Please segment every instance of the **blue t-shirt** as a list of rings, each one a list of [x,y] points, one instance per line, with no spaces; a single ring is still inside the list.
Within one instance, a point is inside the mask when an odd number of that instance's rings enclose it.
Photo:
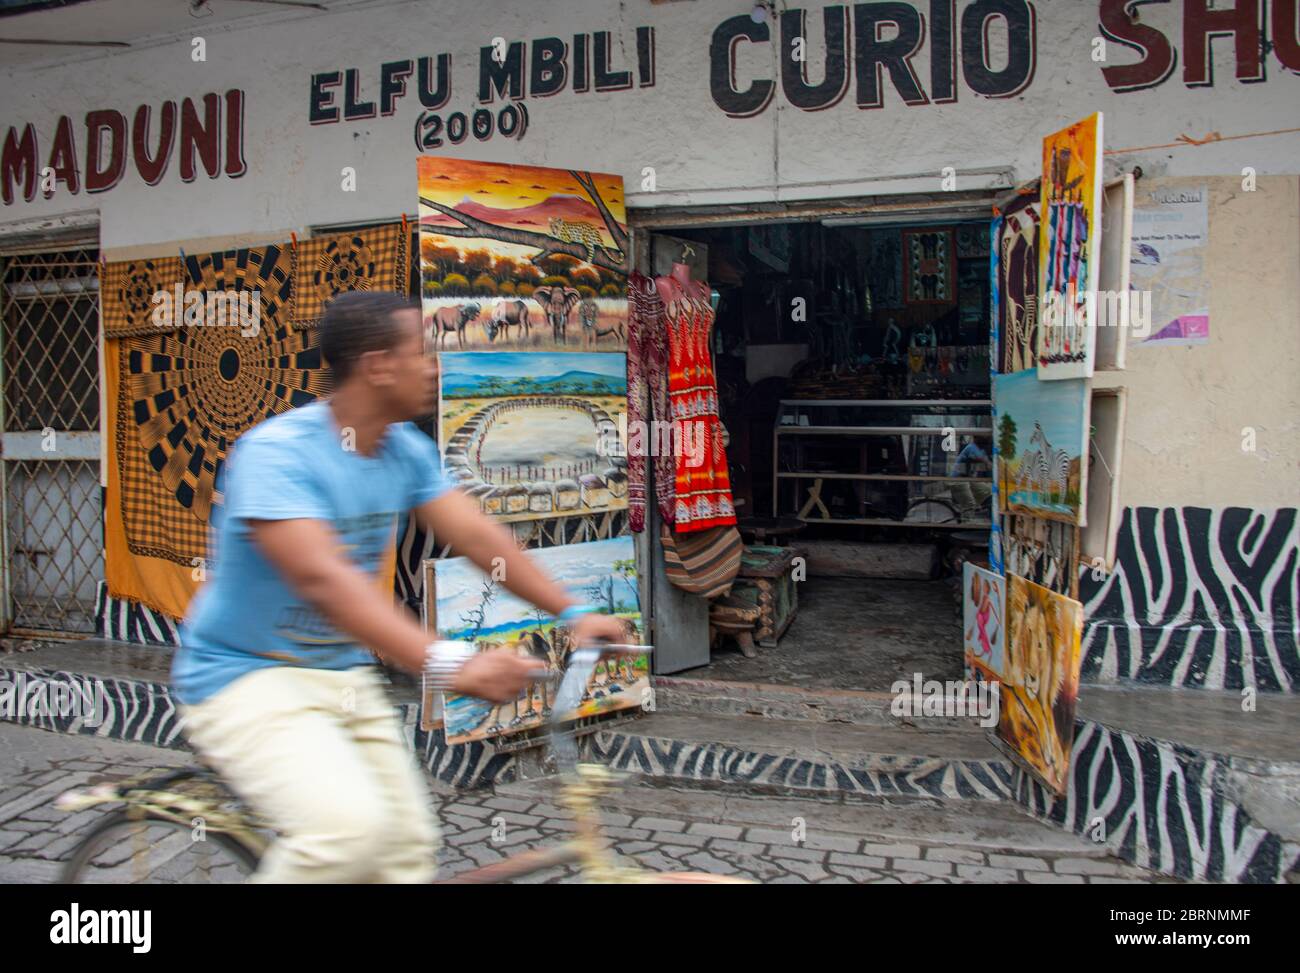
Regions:
[[[308,518],[326,521],[339,536],[347,556],[357,567],[378,579],[399,515],[449,491],[435,443],[408,422],[389,426],[373,457],[347,448],[329,404],[320,401],[264,421],[239,439],[224,469],[224,505],[212,507],[212,564],[207,583],[194,598],[181,632],[181,647],[172,666],[173,688],[182,704],[198,704],[247,672],[280,665],[338,670],[375,662],[371,652],[334,628],[315,608],[301,600],[255,546],[247,521]]]

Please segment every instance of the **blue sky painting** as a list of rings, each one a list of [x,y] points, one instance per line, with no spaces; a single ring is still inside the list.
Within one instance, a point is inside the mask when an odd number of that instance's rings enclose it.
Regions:
[[[581,376],[591,380],[598,380],[614,395],[626,395],[626,356],[622,353],[480,352],[445,352],[440,356],[442,390],[445,397],[454,392],[463,395],[471,393],[489,380],[532,378],[539,384],[567,377]]]

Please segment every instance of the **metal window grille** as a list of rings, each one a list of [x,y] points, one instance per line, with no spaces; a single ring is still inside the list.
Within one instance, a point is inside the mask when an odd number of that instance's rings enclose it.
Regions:
[[[102,574],[103,535],[99,453],[100,417],[98,350],[98,253],[91,247],[7,257],[3,262],[3,468],[6,616],[14,628],[72,632],[94,632],[95,589]]]

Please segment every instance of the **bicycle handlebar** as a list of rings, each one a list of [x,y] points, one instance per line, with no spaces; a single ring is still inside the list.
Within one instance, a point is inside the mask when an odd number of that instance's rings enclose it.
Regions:
[[[605,643],[599,642],[585,644],[574,649],[570,654],[553,703],[549,727],[552,749],[557,759],[557,767],[562,773],[573,771],[578,763],[578,754],[575,732],[571,729],[566,731],[561,729],[560,716],[577,709],[581,703],[583,694],[597,665],[605,654],[650,656],[654,646]]]

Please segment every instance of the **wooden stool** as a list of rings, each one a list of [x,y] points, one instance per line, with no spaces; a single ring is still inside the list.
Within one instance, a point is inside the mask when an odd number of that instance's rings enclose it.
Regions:
[[[745,604],[727,597],[714,602],[710,608],[711,642],[715,642],[720,635],[729,634],[735,637],[743,655],[747,658],[755,658],[758,654],[754,641],[753,634],[761,619],[761,611],[757,606]]]

